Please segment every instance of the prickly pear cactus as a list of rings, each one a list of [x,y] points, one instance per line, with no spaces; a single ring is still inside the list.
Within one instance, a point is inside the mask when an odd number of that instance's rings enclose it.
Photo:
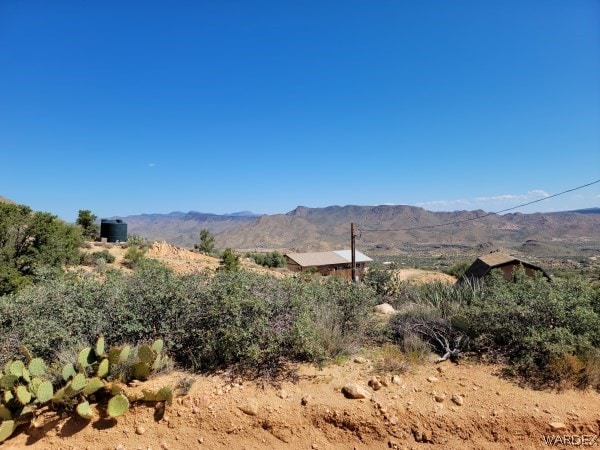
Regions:
[[[62,371],[62,377],[64,381],[68,381],[70,378],[74,377],[77,373],[72,363],[67,363],[64,367]]]
[[[36,377],[40,377],[44,375],[45,375],[46,370],[46,366],[44,362],[41,358],[33,358],[29,363],[29,372],[32,376]]]
[[[15,396],[21,405],[26,405],[30,402],[32,398],[32,394],[31,393],[26,386],[22,385],[18,385],[15,391]]]
[[[82,391],[82,394],[85,396],[93,394],[99,390],[105,387],[105,385],[102,380],[98,377],[94,377],[94,378],[89,379]]]
[[[100,336],[98,339],[94,350],[97,357],[101,357],[104,353],[105,349],[105,341],[103,336]]]
[[[90,420],[91,419],[95,416],[94,412],[92,410],[88,401],[85,401],[77,405],[76,410],[77,414],[83,418]]]
[[[16,427],[15,421],[13,420],[5,420],[0,423],[0,442],[2,442],[12,435],[13,432]]]
[[[108,404],[107,411],[110,417],[115,418],[124,414],[128,411],[129,407],[129,402],[126,396],[122,394],[117,394],[109,400]]]
[[[37,400],[41,403],[45,403],[49,401],[53,398],[54,393],[53,386],[51,382],[46,380],[41,382],[37,388],[35,393]]]

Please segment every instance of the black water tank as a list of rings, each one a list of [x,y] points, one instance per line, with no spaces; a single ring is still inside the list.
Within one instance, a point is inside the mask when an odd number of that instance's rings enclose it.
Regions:
[[[101,219],[100,234],[100,238],[106,238],[108,242],[127,242],[127,224],[120,219],[113,220],[107,219]]]

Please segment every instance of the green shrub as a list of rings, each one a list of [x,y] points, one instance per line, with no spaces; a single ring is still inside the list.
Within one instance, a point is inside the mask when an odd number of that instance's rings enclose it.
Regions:
[[[252,259],[258,264],[265,267],[274,268],[282,268],[286,266],[286,262],[284,256],[280,253],[276,251],[271,252],[263,253],[249,253],[245,256]]]
[[[115,256],[111,254],[108,250],[105,249],[99,252],[88,253],[86,252],[82,252],[80,258],[80,264],[88,266],[95,266],[99,265],[101,260],[107,263],[113,263],[115,260]]]
[[[239,270],[240,266],[240,257],[230,248],[226,248],[223,253],[220,260],[219,270],[231,271],[235,271]]]
[[[486,282],[480,296],[476,298],[457,315],[465,331],[473,337],[475,342],[486,342],[486,350],[491,350],[509,359],[517,373],[525,376],[538,385],[559,384],[562,377],[569,377],[574,366],[572,362],[579,359],[585,367],[589,359],[590,371],[594,372],[597,350],[600,346],[600,316],[598,308],[599,300],[598,293],[580,279],[556,280],[552,283],[541,277],[530,278],[517,273],[517,282],[506,282],[500,273],[495,273]]]
[[[125,260],[123,264],[132,269],[136,267],[144,258],[145,253],[145,249],[136,245],[129,245],[127,250],[124,256],[124,260]]]

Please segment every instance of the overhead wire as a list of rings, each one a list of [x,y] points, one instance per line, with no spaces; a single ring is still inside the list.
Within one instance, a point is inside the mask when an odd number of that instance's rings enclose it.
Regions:
[[[434,225],[426,225],[415,227],[392,229],[373,229],[357,227],[360,232],[386,232],[409,231],[436,228],[451,225],[482,219],[494,215],[496,215],[550,199],[571,192],[599,183],[600,183],[600,179],[551,195],[515,206],[494,212],[490,212],[483,215],[443,223]]]

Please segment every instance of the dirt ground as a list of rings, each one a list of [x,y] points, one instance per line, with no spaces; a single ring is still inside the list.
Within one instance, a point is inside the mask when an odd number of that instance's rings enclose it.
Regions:
[[[147,381],[149,389],[171,384],[179,392],[172,405],[137,404],[125,415],[116,420],[107,418],[102,408],[98,408],[99,418],[88,421],[76,416],[60,415],[52,411],[42,411],[31,425],[22,425],[12,437],[0,445],[2,449],[128,450],[225,449],[306,449],[323,450],[346,449],[530,449],[587,447],[600,449],[600,393],[593,391],[535,391],[500,377],[501,367],[465,362],[456,365],[446,361],[438,365],[432,361],[410,367],[408,371],[382,372],[377,363],[382,354],[376,350],[364,350],[361,354],[341,363],[318,368],[310,365],[298,366],[298,379],[273,386],[240,379],[232,380],[222,375],[200,376],[177,372]],[[163,260],[180,272],[217,267],[217,259],[174,248],[162,244],[152,246],[147,255]],[[347,399],[341,389],[350,382],[363,388],[366,398]],[[120,262],[125,251],[116,245],[110,248]],[[407,278],[424,275],[419,270],[404,273]]]
[[[188,392],[177,396],[173,404],[162,409],[149,404],[138,405],[117,420],[102,418],[89,422],[77,417],[61,417],[52,412],[46,412],[36,419],[36,426],[24,427],[2,445],[3,449],[179,449],[377,449],[388,448],[411,449],[537,449],[546,448],[557,439],[578,439],[591,444],[600,432],[600,395],[596,392],[568,391],[559,393],[524,389],[498,376],[498,367],[464,363],[456,365],[446,361],[438,365],[431,362],[415,367],[404,374],[376,374],[373,369],[376,354],[365,355],[320,369],[313,366],[299,366],[298,381],[265,386],[253,382],[238,380],[232,381],[222,376],[193,376],[183,373],[174,373],[146,382],[154,388],[169,384],[176,386],[191,385]],[[348,399],[341,390],[348,383],[357,383],[367,391],[365,399]],[[379,376],[382,386],[376,391],[368,385],[373,376]],[[554,448],[568,448],[572,446],[558,445]],[[597,440],[592,448],[600,447]]]

